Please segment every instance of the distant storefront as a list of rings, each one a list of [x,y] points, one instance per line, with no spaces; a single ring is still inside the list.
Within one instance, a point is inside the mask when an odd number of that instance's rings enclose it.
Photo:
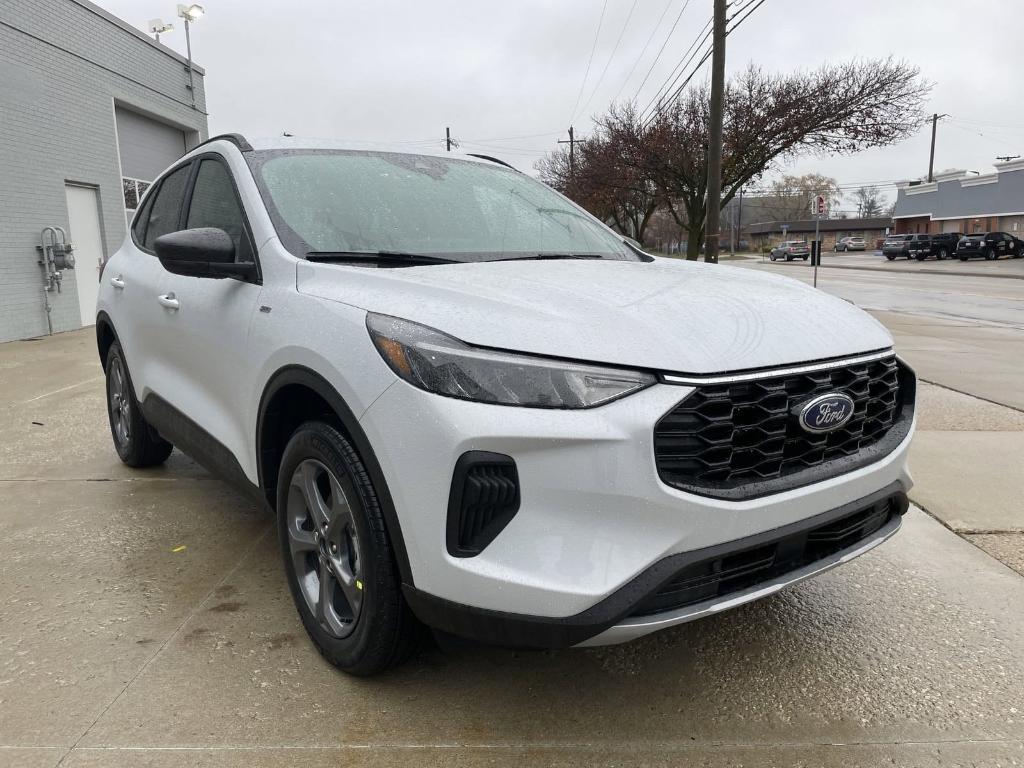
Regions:
[[[888,217],[873,218],[821,219],[818,228],[823,250],[832,250],[838,240],[851,235],[865,238],[869,248],[874,248],[876,241],[884,238],[891,228],[892,220]],[[811,241],[815,236],[815,219],[775,221],[752,224],[745,228],[745,232],[755,250],[770,245],[775,245],[786,239]]]
[[[1003,231],[1024,237],[1024,159],[995,164],[996,171],[986,174],[957,170],[936,174],[933,182],[904,182],[899,185],[894,214],[895,231],[901,233],[968,232]]]

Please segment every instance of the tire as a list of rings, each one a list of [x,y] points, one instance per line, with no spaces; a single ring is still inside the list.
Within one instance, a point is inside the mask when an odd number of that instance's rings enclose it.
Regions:
[[[895,260],[895,256],[894,255],[886,254],[885,257],[890,262]]]
[[[959,258],[960,261],[964,262],[968,261],[968,258],[970,258],[966,255],[960,255]]]
[[[807,261],[809,257],[807,256],[805,256],[801,259],[805,262]]]
[[[769,258],[771,262],[775,262],[776,261],[776,257],[774,253],[773,253],[769,255]]]
[[[946,248],[941,248],[937,254],[937,260],[945,260],[948,256],[948,252]]]
[[[786,255],[785,258],[786,263],[791,262],[792,258],[790,255]]]
[[[994,260],[998,258],[998,256],[994,249],[989,248],[984,251],[984,258],[987,260]]]
[[[278,480],[277,501],[278,528],[287,579],[300,618],[311,639],[325,659],[343,671],[354,676],[370,676],[405,661],[416,649],[423,630],[401,594],[401,580],[377,493],[357,452],[345,436],[329,425],[316,421],[303,423],[290,438],[283,454]],[[331,591],[324,600],[321,582]],[[320,528],[314,528],[314,517],[320,520]]]
[[[149,424],[143,416],[134,392],[124,355],[119,343],[115,341],[108,350],[105,367],[108,419],[115,448],[122,462],[134,468],[142,468],[162,464],[173,450],[173,445],[161,437]]]

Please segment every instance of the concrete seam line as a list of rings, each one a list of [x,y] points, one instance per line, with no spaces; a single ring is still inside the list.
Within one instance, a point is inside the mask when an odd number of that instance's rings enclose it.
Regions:
[[[268,524],[266,529],[256,537],[240,556],[238,562],[211,588],[207,594],[188,614],[175,629],[131,677],[111,701],[107,704],[61,757],[57,764],[56,768],[60,768],[68,757],[104,715],[111,709],[127,690],[148,668],[181,631],[187,623],[199,613],[208,602],[215,596],[217,589],[227,582],[248,560],[248,556],[263,540],[270,532],[276,529],[276,524]]]
[[[30,403],[88,384],[94,383],[104,379],[104,376],[98,376],[63,387],[53,391],[38,395],[30,399],[8,404],[8,408]]]
[[[995,405],[1019,412],[1024,413],[1024,408],[1021,408],[1003,403],[984,397],[977,395],[937,382],[919,377],[919,381],[955,392],[976,399]],[[925,431],[951,431],[949,430],[922,430]],[[991,430],[976,430],[979,431],[993,431]]]
[[[469,750],[534,749],[608,751],[634,753],[638,747],[645,749],[639,742],[617,742],[624,745],[617,748],[607,744],[591,742],[521,742],[468,744],[459,742],[434,743],[413,743],[363,742],[349,744],[327,745],[245,745],[201,746],[106,746],[74,747],[77,752],[93,751],[188,752],[200,751],[221,752],[329,751],[387,749],[404,750],[425,749],[448,750]],[[1024,744],[1021,739],[978,739],[967,738],[943,740],[909,740],[903,741],[881,740],[833,741],[724,742],[720,741],[698,742],[643,742],[650,745],[644,751],[679,751],[705,749],[759,749],[779,747],[816,749],[823,747],[921,746],[961,744]]]
[[[997,562],[1016,576],[1020,577],[1022,575],[1016,570],[1005,562],[988,552],[968,537],[972,535],[985,535],[968,531],[964,532],[956,530],[943,520],[916,501],[911,498],[911,503],[937,522],[943,527],[988,557]],[[1014,531],[1013,535],[1024,535],[1024,533]]]

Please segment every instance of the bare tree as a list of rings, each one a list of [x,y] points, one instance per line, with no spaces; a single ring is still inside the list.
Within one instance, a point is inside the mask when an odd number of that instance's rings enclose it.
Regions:
[[[734,77],[726,89],[721,206],[733,199],[740,187],[762,177],[774,163],[802,154],[850,154],[866,148],[893,144],[915,133],[925,121],[921,106],[932,86],[921,80],[918,68],[890,59],[826,65],[817,70],[786,75],[770,75],[752,65]],[[614,108],[599,124],[600,142],[625,142],[626,146],[611,148],[607,154],[597,153],[606,172],[588,176],[577,162],[577,181],[640,197],[639,207],[631,196],[630,211],[646,211],[652,191],[687,235],[689,259],[697,259],[704,234],[707,164],[708,86],[699,84],[682,92],[646,123],[637,120],[630,106]],[[615,221],[615,217],[591,207],[590,194],[574,188],[569,193],[592,211]],[[542,177],[550,182],[564,177],[548,166],[541,166]],[[628,180],[615,179],[615,174],[628,170]],[[624,130],[610,130],[621,123]]]
[[[577,142],[574,164],[575,168],[570,167],[568,150],[561,149],[540,160],[536,166],[542,180],[580,204],[623,234],[644,243],[648,224],[659,206],[660,196],[652,181],[644,173],[644,164],[635,154],[648,144],[645,132],[633,106],[612,107],[609,113],[599,120],[591,137]]]
[[[784,175],[771,182],[764,191],[761,200],[765,209],[774,220],[783,221],[798,219],[808,219],[811,215],[811,198],[817,195],[825,196],[829,210],[838,208],[842,198],[842,194],[837,181],[833,178],[814,173],[799,175]]]
[[[881,216],[883,209],[883,200],[877,187],[873,186],[862,186],[855,191],[853,196],[857,203],[858,215],[860,217],[869,218]]]

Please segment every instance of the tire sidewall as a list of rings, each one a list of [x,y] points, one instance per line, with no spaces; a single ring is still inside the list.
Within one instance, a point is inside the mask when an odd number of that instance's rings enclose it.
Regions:
[[[108,422],[113,444],[118,455],[122,462],[131,463],[135,457],[133,450],[138,433],[137,427],[141,421],[138,401],[134,394],[134,388],[124,355],[119,343],[115,341],[111,346],[108,352],[105,365],[105,388]],[[115,360],[119,360],[125,381],[126,394],[129,399],[130,416],[128,441],[126,445],[122,445],[117,437],[114,426],[111,397],[112,378],[111,373]]]
[[[380,668],[373,657],[373,648],[393,618],[394,596],[387,600],[386,591],[400,589],[377,495],[355,450],[342,434],[323,423],[313,422],[301,425],[290,439],[282,457],[277,488],[277,519],[279,539],[288,585],[301,620],[309,635],[331,662],[352,674],[371,674]],[[362,543],[364,595],[360,615],[352,632],[344,638],[335,638],[321,627],[300,589],[290,551],[287,528],[287,502],[292,475],[300,462],[307,459],[318,460],[334,473],[348,498],[357,534]]]

